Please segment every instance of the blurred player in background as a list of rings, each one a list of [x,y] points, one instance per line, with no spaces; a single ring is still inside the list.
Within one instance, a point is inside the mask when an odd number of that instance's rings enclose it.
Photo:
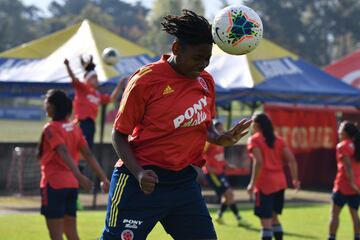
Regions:
[[[95,129],[95,123],[98,111],[100,104],[107,104],[115,101],[121,89],[122,81],[119,82],[113,91],[111,95],[105,94],[101,94],[97,89],[99,84],[97,74],[95,70],[96,65],[93,62],[92,56],[90,56],[90,59],[86,61],[81,56],[81,63],[85,71],[84,77],[84,81],[80,81],[75,75],[71,69],[69,61],[65,58],[64,63],[72,82],[72,84],[75,90],[75,96],[73,104],[74,106],[74,115],[75,119],[79,122],[79,125],[85,137],[90,148],[93,148]]]
[[[287,184],[284,169],[285,162],[289,165],[293,186],[297,191],[300,187],[300,181],[298,180],[297,163],[293,154],[286,145],[283,139],[275,134],[271,120],[265,113],[254,115],[253,122],[253,135],[249,138],[247,146],[250,156],[253,162],[252,173],[250,182],[247,188],[249,195],[255,193],[255,204],[254,211],[255,215],[259,217],[262,226],[261,239],[266,240],[271,240],[273,236],[278,240],[283,239],[283,230],[277,214],[281,214],[284,204],[284,194]]]
[[[234,193],[225,174],[225,170],[227,167],[231,167],[226,161],[224,156],[225,151],[224,147],[219,145],[213,144],[207,142],[205,146],[203,156],[206,161],[206,164],[203,168],[203,170],[206,175],[207,180],[211,188],[215,191],[221,202],[220,210],[219,208],[218,212],[218,216],[216,220],[219,224],[224,224],[224,221],[222,217],[225,210],[229,207],[234,214],[238,222],[238,226],[248,225],[241,217],[237,208],[234,197]],[[224,133],[223,125],[220,121],[216,120],[213,123],[216,129],[220,134]]]
[[[181,16],[167,15],[162,23],[163,30],[175,37],[172,47],[172,54],[163,56],[159,61],[140,68],[130,79],[122,99],[113,130],[113,146],[120,158],[115,167],[111,181],[105,226],[101,239],[126,239],[141,240],[145,239],[156,223],[160,222],[166,231],[175,239],[216,239],[216,234],[199,185],[196,181],[197,172],[194,168],[203,166],[204,162],[202,154],[206,140],[215,144],[227,146],[234,144],[246,133],[251,121],[243,120],[229,131],[219,134],[213,126],[212,120],[215,116],[215,86],[211,75],[204,70],[209,63],[213,42],[210,23],[204,18],[189,10],[184,10]]]
[[[338,132],[340,141],[336,147],[337,173],[334,183],[332,198],[331,215],[328,240],[335,240],[337,231],[339,224],[339,215],[344,205],[348,205],[353,222],[354,234],[354,240],[360,240],[360,222],[358,214],[358,210],[360,201],[360,131],[353,123],[344,121],[340,124]]]
[[[96,160],[93,156],[83,136],[79,127],[72,122],[68,120],[71,115],[72,109],[72,102],[63,91],[55,90],[49,90],[44,101],[44,105],[47,115],[51,120],[44,127],[41,137],[38,156],[41,166],[41,180],[40,184],[41,192],[41,214],[45,216],[48,230],[52,240],[61,240],[64,232],[68,239],[74,240],[79,239],[76,226],[76,202],[79,185],[88,191],[92,188],[92,182],[80,172],[77,165],[80,151],[102,182],[103,190],[107,191],[109,187],[109,181]]]

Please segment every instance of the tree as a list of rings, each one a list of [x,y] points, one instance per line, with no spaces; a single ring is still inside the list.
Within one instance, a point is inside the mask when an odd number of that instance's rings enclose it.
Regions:
[[[34,26],[35,21],[39,20],[39,9],[33,6],[24,6],[21,1],[17,0],[0,0],[0,27],[1,31],[0,40],[0,52],[10,48],[18,45],[26,41],[29,41],[37,36],[41,35],[38,30]]]
[[[204,14],[204,9],[201,0],[184,0],[180,1],[174,0],[155,0],[152,10],[149,17],[149,22],[150,28],[147,34],[141,39],[140,43],[147,47],[157,54],[159,54],[170,51],[170,46],[174,38],[168,34],[162,31],[161,23],[164,16],[171,14],[177,15],[181,13],[181,9],[185,8],[196,12],[199,14]]]
[[[360,26],[360,17],[358,13],[360,10],[360,3],[356,0],[328,0],[306,1],[282,0],[246,0],[245,4],[250,5],[253,9],[259,13],[262,18],[264,27],[264,36],[270,40],[296,53],[302,57],[320,66],[327,64],[332,60],[340,57],[354,50],[360,39],[360,34],[358,30]]]

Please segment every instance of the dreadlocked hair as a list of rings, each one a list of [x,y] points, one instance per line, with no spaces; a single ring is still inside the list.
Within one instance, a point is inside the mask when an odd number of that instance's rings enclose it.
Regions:
[[[182,15],[178,16],[172,15],[168,15],[164,17],[164,21],[161,24],[163,28],[162,30],[176,37],[179,41],[181,43],[196,45],[199,44],[212,44],[213,42],[212,34],[211,30],[211,26],[207,20],[202,16],[198,15],[194,12],[190,10],[182,9]]]
[[[260,113],[260,114],[255,115],[254,119],[252,120],[260,126],[262,134],[264,137],[267,145],[271,148],[273,148],[275,141],[275,137],[273,125],[269,117],[264,113]]]
[[[84,56],[80,56],[80,61],[82,66],[85,71],[84,77],[86,77],[86,76],[89,72],[94,70],[96,66],[97,65],[93,63],[93,57],[94,56],[90,55],[88,60],[86,60],[82,57]]]
[[[355,124],[347,121],[345,121],[341,124],[343,124],[343,130],[353,142],[355,149],[355,159],[356,161],[360,161],[360,131]]]

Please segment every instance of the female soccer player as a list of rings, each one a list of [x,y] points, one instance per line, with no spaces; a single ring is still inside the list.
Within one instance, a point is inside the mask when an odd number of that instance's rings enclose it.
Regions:
[[[64,232],[68,239],[75,240],[79,239],[76,226],[76,202],[79,184],[88,192],[92,185],[91,181],[78,170],[77,163],[80,151],[102,181],[103,190],[107,191],[109,187],[109,182],[105,174],[91,153],[79,127],[68,120],[72,110],[72,102],[62,91],[56,90],[49,90],[46,95],[44,105],[47,115],[52,119],[44,126],[39,147],[39,158],[41,165],[41,180],[40,184],[41,192],[41,213],[45,216],[48,230],[52,240],[61,240]]]
[[[238,226],[249,225],[244,221],[243,221],[240,215],[234,199],[234,194],[232,189],[225,174],[225,169],[228,165],[225,160],[225,156],[224,154],[225,150],[223,146],[221,146],[214,144],[206,143],[203,155],[206,161],[206,165],[202,168],[205,174],[209,184],[216,193],[220,199],[224,196],[224,199],[222,199],[220,208],[218,211],[218,216],[216,220],[219,224],[224,224],[222,216],[226,209],[229,207],[234,214],[238,222]],[[223,124],[219,121],[213,121],[214,126],[219,133],[223,133],[224,131]]]
[[[337,174],[335,179],[332,197],[331,216],[329,230],[329,240],[335,240],[339,222],[339,215],[344,205],[347,204],[353,221],[354,235],[354,240],[360,240],[360,220],[357,212],[359,207],[360,199],[360,131],[353,123],[345,121],[341,123],[338,130],[340,142],[336,145]]]
[[[219,135],[212,125],[212,119],[215,115],[215,101],[214,82],[210,74],[204,71],[210,60],[213,42],[210,25],[205,18],[189,10],[183,10],[181,16],[165,16],[162,29],[175,37],[172,47],[172,54],[162,56],[161,60],[143,67],[132,76],[124,93],[113,129],[113,146],[120,158],[115,167],[111,181],[105,226],[101,239],[145,239],[157,222],[161,223],[166,231],[175,239],[216,239],[216,234],[199,186],[196,182],[196,172],[194,167],[204,165],[202,154],[206,140],[212,143],[222,145],[232,145],[245,135],[251,121],[242,120],[229,131]]]
[[[73,72],[67,59],[64,60],[64,63],[67,69],[69,75],[72,81],[72,84],[75,89],[74,108],[74,115],[77,120],[90,148],[92,148],[94,140],[95,128],[95,121],[97,116],[98,110],[100,104],[107,104],[115,101],[121,89],[121,81],[117,85],[113,91],[111,95],[102,94],[97,90],[98,86],[98,80],[97,75],[95,69],[96,66],[93,62],[92,55],[89,61],[86,61],[81,58],[81,62],[85,70],[84,81],[82,82],[77,78]]]
[[[264,113],[256,115],[253,119],[253,135],[249,138],[247,147],[253,162],[252,174],[250,182],[247,188],[249,194],[255,193],[255,204],[254,211],[255,215],[259,217],[262,226],[261,239],[266,240],[271,240],[274,235],[276,240],[281,240],[283,236],[283,232],[281,224],[278,218],[278,214],[281,214],[284,204],[284,192],[287,187],[286,179],[284,171],[284,163],[287,162],[292,176],[292,181],[294,188],[298,190],[300,187],[300,183],[298,179],[297,166],[296,159],[284,142],[279,136],[275,135],[272,123],[268,116]]]

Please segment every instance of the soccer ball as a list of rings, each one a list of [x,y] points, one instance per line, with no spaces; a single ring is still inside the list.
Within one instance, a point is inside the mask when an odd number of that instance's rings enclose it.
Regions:
[[[214,41],[224,52],[234,55],[242,55],[250,52],[256,48],[262,38],[263,34],[263,27],[262,22],[260,18],[256,12],[252,9],[246,6],[242,5],[231,5],[224,8],[218,12],[214,19],[212,26],[212,33]]]
[[[109,65],[113,65],[117,63],[118,62],[119,54],[117,50],[109,47],[110,48],[105,48],[102,53],[102,58],[105,63]]]

